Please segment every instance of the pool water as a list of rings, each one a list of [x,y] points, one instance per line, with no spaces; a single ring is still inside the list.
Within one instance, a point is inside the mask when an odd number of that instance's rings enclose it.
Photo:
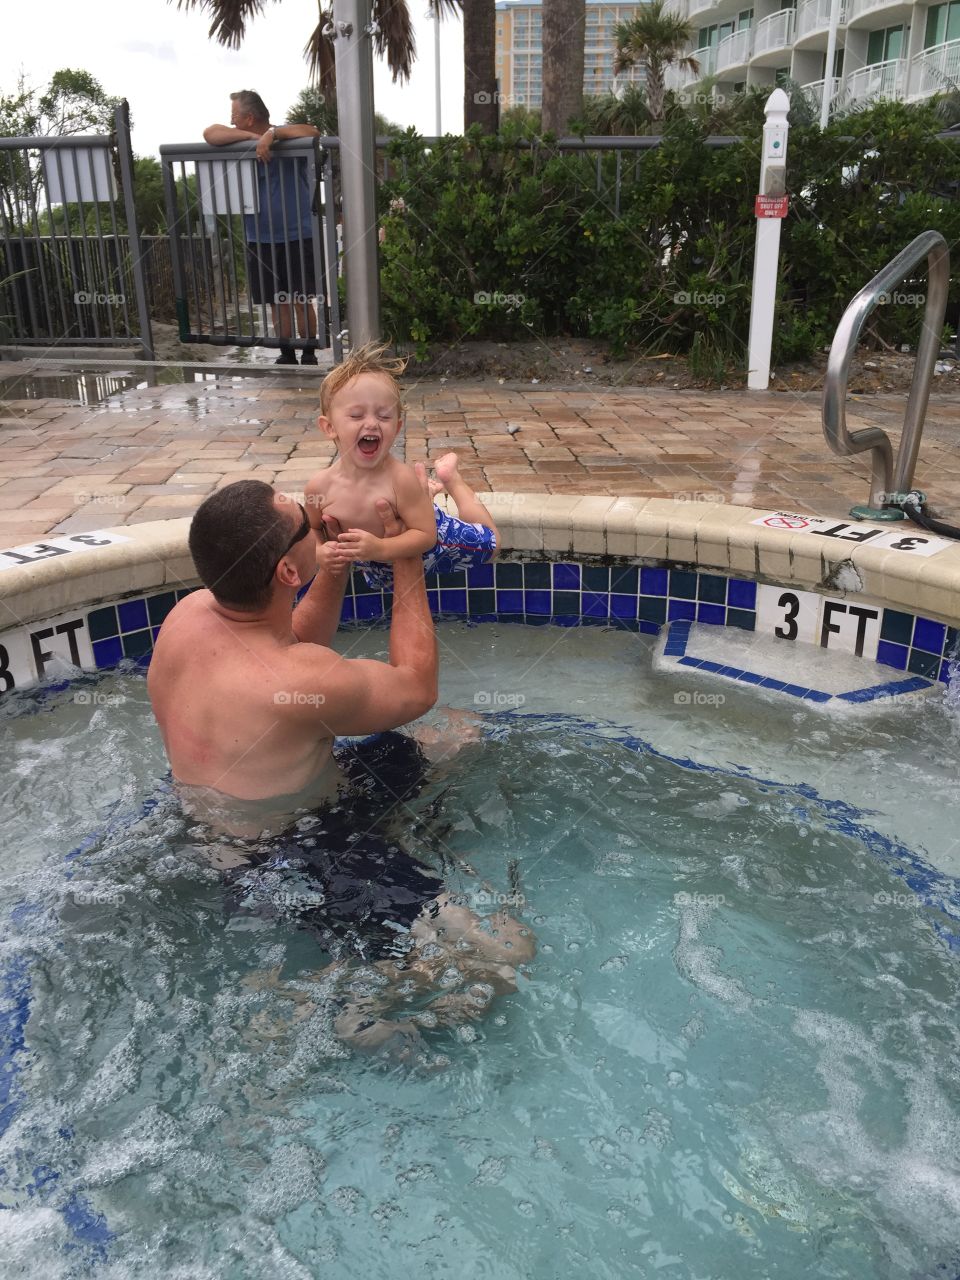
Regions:
[[[723,706],[703,700],[716,684],[688,685],[703,697],[676,704],[677,681],[651,674],[648,639],[613,631],[443,624],[443,699],[478,709],[484,733],[444,761],[400,820],[400,837],[484,915],[492,894],[517,895],[539,948],[516,993],[498,998],[485,1020],[427,1032],[419,1068],[353,1052],[333,1034],[334,1002],[315,940],[281,921],[226,915],[219,880],[161,782],[165,767],[140,674],[128,670],[4,703],[7,854],[0,964],[7,975],[6,1027],[15,1073],[0,1120],[0,1262],[3,1274],[205,1277],[354,1277],[412,1273],[462,1277],[651,1276],[757,1280],[774,1275],[868,1278],[960,1275],[960,1032],[957,1025],[960,907],[949,812],[956,745],[953,708],[931,702],[922,724],[899,707],[870,725],[765,703],[748,690],[732,690]],[[382,655],[384,631],[342,633],[342,652]],[[72,857],[83,836],[109,828]]]

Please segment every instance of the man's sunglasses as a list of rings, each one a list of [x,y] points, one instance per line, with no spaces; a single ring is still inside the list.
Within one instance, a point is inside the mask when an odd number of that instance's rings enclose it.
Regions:
[[[297,543],[304,539],[311,532],[311,525],[306,511],[302,504],[297,503],[302,513],[302,522],[285,549],[276,561],[267,579],[267,585],[271,582],[277,568],[281,561]]]

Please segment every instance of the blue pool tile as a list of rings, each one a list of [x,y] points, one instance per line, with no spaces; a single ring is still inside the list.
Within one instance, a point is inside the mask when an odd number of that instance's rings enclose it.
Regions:
[[[786,687],[785,682],[771,678],[763,678],[760,682],[758,687],[770,689],[776,691],[783,691]]]
[[[523,566],[523,584],[525,589],[548,590],[551,586],[551,564],[546,562],[538,562],[536,563],[528,563]]]
[[[610,572],[609,568],[593,566],[585,566],[582,570],[582,584],[583,590],[589,590],[593,592],[609,593]]]
[[[910,645],[914,620],[912,615],[894,609],[884,608],[882,618],[880,635],[882,640],[902,645]]]
[[[635,567],[615,567],[610,570],[611,579],[610,592],[625,595],[637,595],[639,587],[639,570]]]
[[[551,592],[547,590],[524,590],[524,610],[526,615],[550,615],[552,610]]]
[[[698,599],[704,602],[717,605],[722,605],[726,602],[727,579],[721,576],[709,574],[700,574],[698,581]]]
[[[435,614],[440,611],[439,595],[440,597],[439,589],[428,589],[426,592],[429,611]]]
[[[638,615],[638,600],[636,596],[615,594],[611,593],[610,598],[610,617],[629,619],[636,619]]]
[[[92,648],[97,669],[106,669],[116,666],[124,656],[122,646],[119,637],[116,637],[93,642]]]
[[[640,571],[640,590],[643,595],[660,596],[668,596],[668,571],[664,569],[648,567],[642,567]]]
[[[960,656],[958,653],[958,641],[960,641],[960,633],[956,628],[948,627],[947,629],[944,650],[944,656],[948,658]]]
[[[353,591],[356,596],[367,595],[380,595],[380,588],[370,586],[366,581],[361,571],[354,571],[351,576],[351,584]]]
[[[735,579],[730,579],[727,588],[727,602],[728,606],[739,609],[756,610],[757,585],[754,581]]]
[[[199,587],[187,587],[189,588],[178,589],[177,593],[177,598],[178,602],[193,592],[202,589]]]
[[[697,604],[697,620],[702,623],[721,626],[725,624],[725,609],[723,605],[711,604]]]
[[[498,614],[520,615],[524,614],[524,603],[522,590],[503,590],[498,586],[496,591],[497,607]]]
[[[467,584],[466,572],[462,569],[451,572],[437,574],[438,586],[441,588],[454,588],[465,589]]]
[[[696,607],[693,601],[671,599],[668,604],[668,621],[681,620],[694,620]]]
[[[117,611],[119,619],[121,633],[140,631],[148,626],[148,617],[145,599],[125,601],[117,605]]]
[[[355,600],[356,616],[357,620],[366,620],[381,617],[384,611],[383,598],[379,591],[375,594],[358,594]]]
[[[783,687],[783,692],[799,698],[805,698],[810,691],[809,688],[787,683]]]
[[[149,630],[144,630],[123,634],[122,639],[124,657],[136,659],[152,652],[153,642],[152,636]]]
[[[684,599],[695,600],[697,593],[697,573],[683,570],[670,570],[669,596]]]
[[[906,668],[912,673],[934,681],[938,678],[941,660],[939,655],[916,649],[912,649]]]
[[[737,609],[728,607],[727,612],[726,625],[749,631],[755,631],[756,627],[756,612],[751,610]]]
[[[445,613],[452,613],[463,614],[467,612],[467,591],[455,589],[441,589],[439,593],[440,610]]]
[[[692,668],[701,668],[705,660],[701,658],[686,656],[682,656],[679,661],[679,665],[681,665]]]
[[[428,591],[438,591],[440,586],[440,574],[435,573],[425,573],[424,578],[425,586]]]
[[[609,598],[607,594],[602,594],[584,590],[581,597],[582,601],[582,612],[584,617],[606,619],[609,615]]]
[[[581,586],[581,567],[575,564],[557,563],[552,566],[553,573],[552,582],[554,590],[578,591]]]
[[[467,570],[467,583],[469,588],[481,588],[494,587],[494,564],[481,565],[473,566]]]
[[[723,664],[711,660],[701,659],[699,664],[701,670],[715,674],[720,674],[731,669],[725,668]]]
[[[944,624],[921,617],[916,617],[913,639],[913,647],[940,656],[943,651],[946,629]]]
[[[938,678],[940,682],[950,685],[951,681],[949,668],[950,664],[948,660],[942,660]]]
[[[738,680],[745,674],[744,670],[738,667],[734,667],[727,665],[720,665],[717,673],[730,679]]]
[[[809,689],[804,696],[805,700],[821,703],[825,703],[830,701],[833,695],[822,691]]]
[[[902,670],[906,669],[909,651],[905,645],[895,644],[885,640],[880,640],[878,644],[877,657],[877,662],[886,665]],[[886,613],[892,612],[887,609]]]
[[[479,621],[482,615],[493,615],[496,610],[496,595],[493,589],[477,589],[471,586],[469,593],[469,614]]]
[[[638,605],[638,616],[644,620],[661,624],[666,621],[667,605],[666,598],[648,597],[640,597]]]
[[[753,672],[743,671],[737,679],[741,682],[753,685],[758,685],[762,684],[765,677]]]
[[[655,623],[643,620],[638,622],[638,629],[641,633],[658,636],[661,628]]]
[[[119,634],[119,625],[115,606],[110,606],[95,610],[88,614],[87,623],[91,641],[97,641]]]
[[[523,565],[515,563],[496,563],[495,568],[495,579],[497,588],[523,588]]]
[[[355,603],[355,598],[348,596],[344,598],[341,610],[341,621],[352,621],[356,618]]]
[[[552,612],[555,617],[564,616],[579,616],[581,609],[581,594],[577,592],[567,590],[561,591],[553,590]]]
[[[552,625],[569,628],[576,627],[581,625],[581,619],[579,614],[570,615],[568,614],[554,614],[551,619]]]
[[[159,626],[176,605],[176,593],[171,591],[149,597],[147,604],[148,614],[151,625]]]

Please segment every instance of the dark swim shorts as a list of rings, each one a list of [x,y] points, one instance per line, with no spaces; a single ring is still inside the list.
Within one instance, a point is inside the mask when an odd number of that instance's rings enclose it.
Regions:
[[[334,754],[350,786],[339,802],[304,816],[278,837],[257,844],[246,866],[227,872],[229,913],[287,919],[314,934],[327,951],[341,952],[345,948],[369,961],[403,955],[405,936],[425,906],[437,914],[436,898],[445,889],[441,877],[413,858],[384,832],[389,817],[402,814],[403,804],[418,795],[425,782],[426,761],[417,742],[401,733],[391,732],[335,749]]]

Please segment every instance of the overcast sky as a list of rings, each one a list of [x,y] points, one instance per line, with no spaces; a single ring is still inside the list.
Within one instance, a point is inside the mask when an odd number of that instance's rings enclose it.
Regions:
[[[0,92],[13,94],[21,68],[30,84],[43,89],[55,71],[65,67],[91,72],[109,94],[129,99],[133,123],[133,148],[137,155],[157,155],[161,142],[197,142],[208,123],[229,121],[229,92],[244,88],[256,89],[263,97],[275,122],[282,122],[309,77],[301,52],[316,20],[317,0],[267,0],[264,12],[250,22],[240,51],[225,49],[208,38],[209,17],[199,10],[183,11],[167,0],[90,0],[82,5],[75,0],[38,0],[34,5],[5,3],[0,51]],[[375,58],[375,108],[390,119],[429,135],[435,131],[435,72],[433,22],[426,17],[427,0],[408,0],[416,34],[418,54],[411,80],[403,87],[393,84],[385,62]],[[463,65],[462,28],[458,19],[441,22],[442,131],[462,133]]]

